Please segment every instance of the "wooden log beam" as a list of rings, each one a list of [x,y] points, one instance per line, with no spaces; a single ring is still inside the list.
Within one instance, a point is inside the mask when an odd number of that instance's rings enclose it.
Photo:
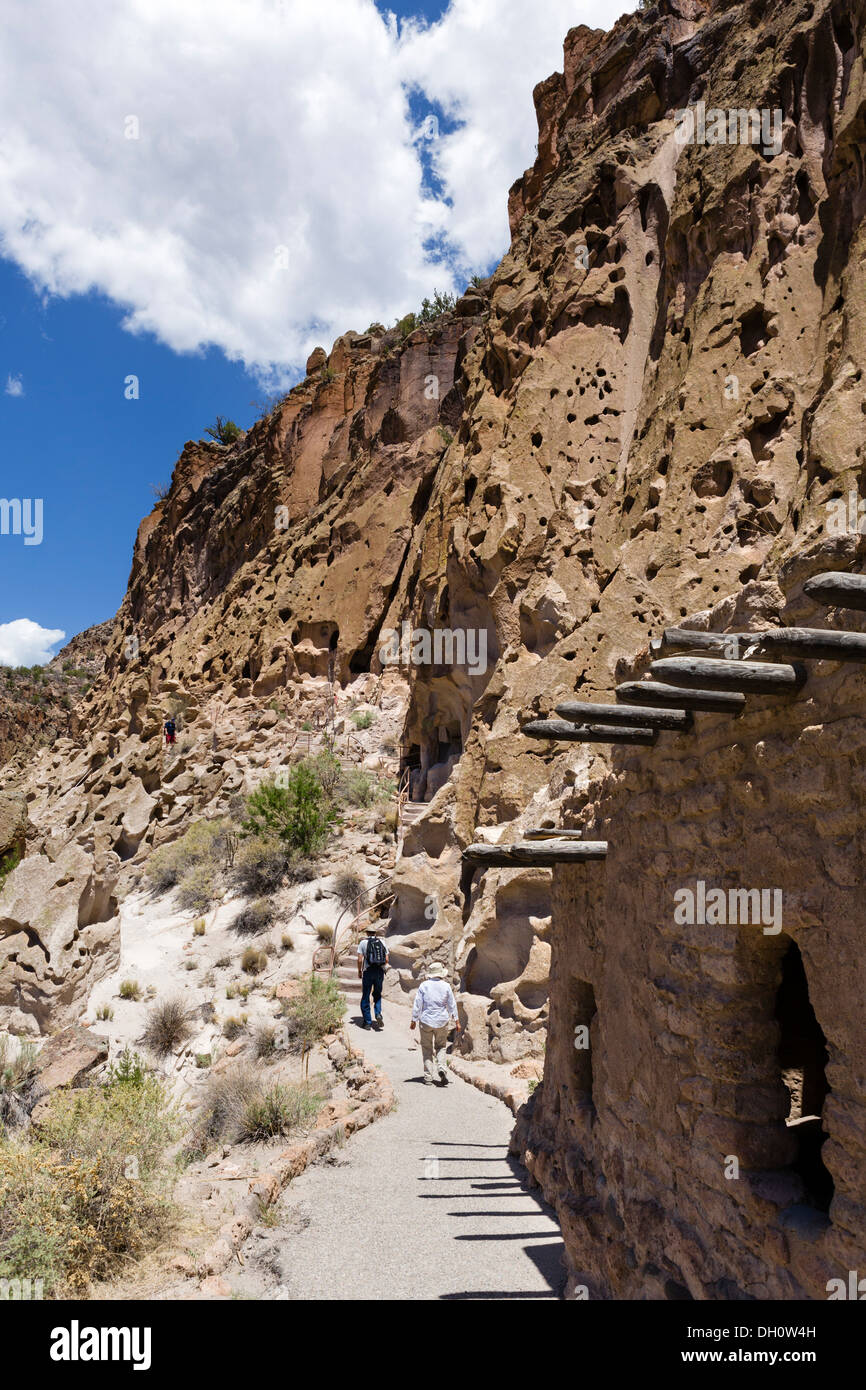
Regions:
[[[805,582],[804,591],[812,598],[827,605],[866,611],[866,576],[842,572],[827,572],[814,576]]]
[[[791,694],[800,689],[806,678],[805,670],[797,665],[765,663],[740,660],[736,661],[720,660],[708,657],[676,657],[654,661],[651,665],[651,674],[671,683],[706,690],[720,689],[756,694]]]
[[[654,652],[691,651],[708,651],[726,654],[737,651],[739,658],[762,658],[767,655],[787,659],[819,659],[866,662],[866,634],[810,628],[788,627],[749,633],[706,633],[674,628],[665,630],[662,638],[653,640],[651,647]]]
[[[535,867],[546,868],[567,864],[574,864],[605,859],[607,852],[607,842],[584,841],[579,843],[572,840],[558,839],[541,843],[525,841],[506,846],[478,843],[470,845],[463,851],[462,858],[464,862],[484,868],[499,867]]]
[[[525,841],[536,841],[554,839],[565,839],[571,841],[581,841],[585,832],[579,830],[545,829],[531,829],[523,832]]]
[[[653,638],[650,643],[651,653],[657,657],[676,652],[691,651],[703,651],[723,653],[731,648],[733,643],[741,641],[746,634],[704,632],[678,628],[666,628],[661,638]],[[753,640],[758,634],[747,634]]]
[[[534,720],[524,725],[521,731],[524,735],[535,738],[570,742],[591,743],[617,743],[650,745],[655,743],[657,736],[657,730],[645,727],[622,727],[599,725],[576,725],[563,720]]]
[[[645,726],[662,730],[686,731],[692,728],[693,716],[690,711],[683,709],[662,709],[649,706],[632,706],[626,709],[621,705],[568,701],[556,706],[556,713],[566,720],[576,724],[586,724],[599,723],[604,725]]]
[[[635,681],[622,684],[615,689],[616,698],[628,705],[657,705],[661,707],[679,706],[698,711],[739,715],[745,707],[745,696],[739,692],[727,692],[702,689],[690,689],[654,681]]]

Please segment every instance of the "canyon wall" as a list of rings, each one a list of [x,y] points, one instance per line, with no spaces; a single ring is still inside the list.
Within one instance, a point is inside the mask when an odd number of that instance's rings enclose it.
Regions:
[[[77,951],[81,983],[109,950],[118,895],[155,845],[179,833],[193,815],[221,811],[241,782],[225,729],[267,769],[280,757],[266,703],[277,693],[297,725],[352,682],[404,703],[399,756],[422,814],[408,826],[394,880],[392,954],[406,988],[429,958],[445,960],[459,982],[469,1058],[544,1062],[543,1081],[518,1121],[514,1145],[564,1221],[572,1289],[598,1297],[815,1297],[864,1257],[863,963],[858,951],[859,672],[818,666],[796,700],[755,702],[738,722],[699,715],[692,737],[664,736],[648,751],[540,744],[521,735],[522,722],[570,696],[608,699],[617,681],[647,669],[649,639],[671,623],[718,631],[825,619],[801,588],[809,574],[863,563],[860,530],[830,526],[831,503],[864,497],[864,5],[783,0],[775,6],[664,0],[602,32],[579,27],[565,37],[563,70],[538,86],[539,158],[510,192],[511,247],[493,276],[430,326],[346,335],[310,360],[308,378],[234,446],[187,444],[166,497],[143,523],[102,677],[76,712],[72,738],[40,756],[27,784],[31,850],[0,898],[5,969],[0,1018],[49,1027],[55,999],[75,1000],[56,962],[33,961],[49,929],[16,888],[26,873],[52,881],[48,897],[81,889],[57,949]],[[470,870],[459,857],[469,842],[560,824],[609,840],[608,861],[577,870]],[[784,890],[784,928],[677,925],[673,894],[697,882]],[[678,110],[778,111],[770,142],[680,143]],[[485,661],[425,658],[389,672],[380,656],[385,632],[469,633]],[[170,698],[213,740],[168,779],[160,770],[159,726]],[[826,1040],[827,1061],[808,1069],[779,1061],[801,1019]],[[798,1085],[801,1120],[820,1102],[826,1143],[785,1123]],[[573,1047],[582,1026],[592,1046]]]

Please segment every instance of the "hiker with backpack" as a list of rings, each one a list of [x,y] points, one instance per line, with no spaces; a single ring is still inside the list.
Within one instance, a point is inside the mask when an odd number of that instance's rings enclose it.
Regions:
[[[381,938],[379,927],[371,926],[365,939],[358,943],[358,974],[362,981],[361,1009],[363,1018],[362,1028],[369,1030],[374,1027],[380,1031],[384,1026],[381,1001],[385,970],[389,962],[389,954],[386,944]],[[371,1016],[370,997],[372,992],[375,1020]]]
[[[453,1024],[458,1034],[461,1030],[455,998],[447,977],[446,967],[435,962],[427,969],[427,977],[419,987],[414,1000],[410,1028],[414,1030],[418,1021],[420,1028],[421,1047],[424,1070],[424,1084],[433,1084],[448,1085],[446,1048],[450,1029]]]
[[[164,729],[166,746],[174,745],[176,738],[176,726],[173,718],[169,715],[164,724]]]

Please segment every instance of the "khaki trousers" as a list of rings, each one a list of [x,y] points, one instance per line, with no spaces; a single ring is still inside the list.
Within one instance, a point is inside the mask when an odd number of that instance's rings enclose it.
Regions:
[[[426,1077],[437,1083],[440,1074],[446,1072],[447,1068],[446,1045],[451,1024],[447,1023],[436,1028],[419,1023],[422,1057]]]

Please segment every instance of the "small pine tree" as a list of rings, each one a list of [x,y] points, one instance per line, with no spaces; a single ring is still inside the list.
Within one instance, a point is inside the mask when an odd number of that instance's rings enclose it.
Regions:
[[[318,776],[308,765],[299,764],[289,772],[287,787],[280,787],[271,782],[264,783],[247,798],[243,828],[247,835],[277,838],[298,854],[311,855],[322,848],[326,841],[331,824],[337,819],[337,811],[329,802]]]
[[[215,423],[205,428],[205,434],[221,444],[230,444],[236,441],[241,435],[241,430],[234,421],[217,415]]]
[[[432,300],[426,297],[422,302],[422,307],[417,320],[423,324],[432,322],[442,315],[454,309],[456,302],[454,295],[447,292],[442,292],[434,289]]]

